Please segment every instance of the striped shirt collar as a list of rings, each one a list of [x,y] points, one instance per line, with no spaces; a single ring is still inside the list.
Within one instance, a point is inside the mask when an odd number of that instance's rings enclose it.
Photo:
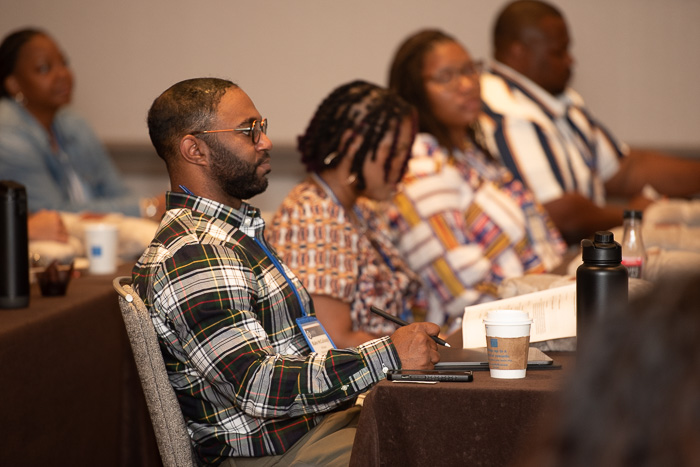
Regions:
[[[494,74],[503,78],[512,86],[518,89],[539,105],[551,118],[566,116],[567,108],[573,103],[569,97],[565,92],[557,96],[553,95],[525,76],[504,64],[494,60],[490,64],[490,71]]]

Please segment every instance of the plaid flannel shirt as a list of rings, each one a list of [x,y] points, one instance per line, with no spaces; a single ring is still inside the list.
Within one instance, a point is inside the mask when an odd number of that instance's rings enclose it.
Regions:
[[[206,462],[216,464],[228,457],[256,457],[283,453],[322,419],[322,414],[334,410],[383,378],[387,368],[398,368],[401,363],[388,337],[374,340],[355,348],[316,353],[311,352],[295,321],[303,316],[302,305],[308,315],[314,315],[313,304],[303,286],[290,269],[283,265],[286,274],[296,289],[296,293],[256,241],[263,242],[264,223],[258,210],[244,203],[238,211],[208,199],[171,192],[167,194],[168,209],[151,244],[138,261],[133,271],[134,287],[150,312],[160,343],[170,380],[178,397],[197,455]]]

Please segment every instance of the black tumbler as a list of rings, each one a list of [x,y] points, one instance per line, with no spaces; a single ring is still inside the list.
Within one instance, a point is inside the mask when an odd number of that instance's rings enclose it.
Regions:
[[[25,187],[17,182],[2,180],[0,184],[0,308],[6,309],[13,308],[23,308],[29,306],[29,272],[27,206],[27,197]]]
[[[620,244],[614,240],[613,232],[605,231],[595,232],[594,240],[585,239],[581,242],[583,263],[578,268],[576,272],[576,286],[577,340],[579,345],[585,336],[587,328],[594,322],[607,315],[623,312],[627,305],[628,297],[628,276],[627,269],[621,264],[622,254]]]

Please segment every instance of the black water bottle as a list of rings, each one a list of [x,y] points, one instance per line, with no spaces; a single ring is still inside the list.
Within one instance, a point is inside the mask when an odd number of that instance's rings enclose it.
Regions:
[[[577,339],[579,344],[585,339],[586,329],[595,321],[604,316],[623,311],[627,305],[628,297],[628,271],[621,263],[622,257],[621,245],[614,241],[613,233],[606,231],[595,232],[594,240],[586,239],[581,241],[583,263],[578,268],[576,272],[576,301],[577,323]]]
[[[29,303],[29,265],[28,248],[27,197],[25,187],[18,183],[11,181],[0,181],[0,308],[20,308],[27,307]]]

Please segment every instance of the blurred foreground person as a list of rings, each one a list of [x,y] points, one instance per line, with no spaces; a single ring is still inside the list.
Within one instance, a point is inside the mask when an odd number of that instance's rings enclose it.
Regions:
[[[595,466],[618,467],[697,466],[700,458],[700,327],[700,269],[686,275],[668,275],[657,284],[653,292],[630,303],[628,309],[601,321],[590,333],[577,357],[576,366],[562,392],[560,417],[546,424],[547,441],[533,451],[530,445],[527,451],[535,453],[522,465],[542,467],[581,467]]]

